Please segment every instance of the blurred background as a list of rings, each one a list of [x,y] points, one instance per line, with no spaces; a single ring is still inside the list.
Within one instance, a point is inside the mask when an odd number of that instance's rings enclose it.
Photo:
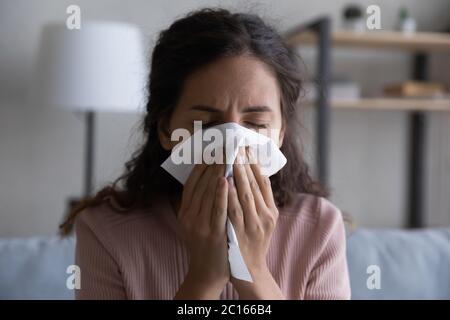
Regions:
[[[139,0],[53,1],[0,0],[0,238],[55,235],[70,200],[82,196],[84,187],[86,121],[82,112],[37,104],[32,94],[35,83],[42,29],[49,23],[65,23],[69,15],[66,11],[70,5],[77,5],[81,10],[81,23],[100,20],[130,23],[139,27],[143,36],[143,53],[148,61],[159,31],[167,27],[175,20],[191,10],[207,6],[219,6],[233,10],[249,11],[259,14],[282,33],[319,16],[330,16],[333,31],[350,27],[344,17],[352,18],[352,10],[344,12],[351,2],[342,0],[218,1],[188,0],[181,1]],[[394,106],[390,109],[364,108],[331,108],[330,128],[329,181],[332,201],[344,212],[350,215],[357,226],[368,228],[403,228],[407,226],[408,164],[411,160],[408,148],[409,134],[408,127],[409,111]],[[331,52],[332,84],[337,83],[336,92],[352,99],[381,96],[388,84],[403,83],[411,78],[412,56],[410,52],[369,48],[358,49],[337,47]],[[441,227],[450,225],[450,99],[444,93],[442,108],[428,112],[425,139],[423,192],[424,206],[423,227]],[[140,143],[140,112],[119,112],[106,110],[96,113],[95,121],[93,178],[94,190],[113,180],[122,172],[125,162]],[[404,7],[418,32],[437,32],[448,31],[450,27],[450,0],[405,0],[401,1],[371,0],[367,1],[354,1],[366,18],[365,8],[373,4],[380,6],[381,30],[398,30],[400,19],[405,18]],[[429,70],[428,79],[445,88],[450,85],[450,53],[438,51],[429,55]],[[315,108],[305,103],[303,113],[305,129],[303,140],[307,147],[306,154],[315,173]],[[317,51],[312,44],[299,47],[299,52],[305,62],[305,79],[314,79]]]

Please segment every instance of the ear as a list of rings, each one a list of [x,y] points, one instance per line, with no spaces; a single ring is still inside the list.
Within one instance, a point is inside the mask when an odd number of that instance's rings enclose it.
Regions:
[[[162,119],[162,120],[158,122],[157,129],[158,133],[158,137],[161,145],[165,150],[169,151],[172,149],[171,136],[169,129],[168,122],[168,121]]]

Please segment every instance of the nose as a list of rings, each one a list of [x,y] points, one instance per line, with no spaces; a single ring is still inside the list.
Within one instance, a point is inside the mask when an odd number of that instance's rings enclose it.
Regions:
[[[240,122],[240,118],[239,113],[234,110],[234,108],[229,108],[229,110],[225,113],[223,115],[223,120],[222,118],[223,123],[234,122],[239,124]]]

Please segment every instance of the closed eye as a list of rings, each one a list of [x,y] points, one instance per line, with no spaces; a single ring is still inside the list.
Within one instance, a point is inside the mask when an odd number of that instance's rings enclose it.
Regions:
[[[250,127],[259,129],[268,128],[269,125],[267,124],[261,124],[250,122],[244,122],[245,125]]]

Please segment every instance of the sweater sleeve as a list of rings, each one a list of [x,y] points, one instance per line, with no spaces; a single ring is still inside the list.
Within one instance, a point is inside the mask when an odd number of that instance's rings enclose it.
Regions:
[[[320,249],[318,257],[310,275],[305,294],[305,299],[314,300],[350,299],[351,294],[346,255],[346,238],[344,224],[341,212],[331,202],[321,197],[318,205],[319,223],[319,229],[318,245]]]
[[[111,254],[106,248],[100,237],[92,230],[96,229],[88,221],[83,214],[87,212],[82,212],[78,217],[75,224],[76,240],[75,261],[81,272],[81,288],[75,291],[75,297],[77,300],[86,299],[127,299],[124,287],[121,273],[118,265]]]

